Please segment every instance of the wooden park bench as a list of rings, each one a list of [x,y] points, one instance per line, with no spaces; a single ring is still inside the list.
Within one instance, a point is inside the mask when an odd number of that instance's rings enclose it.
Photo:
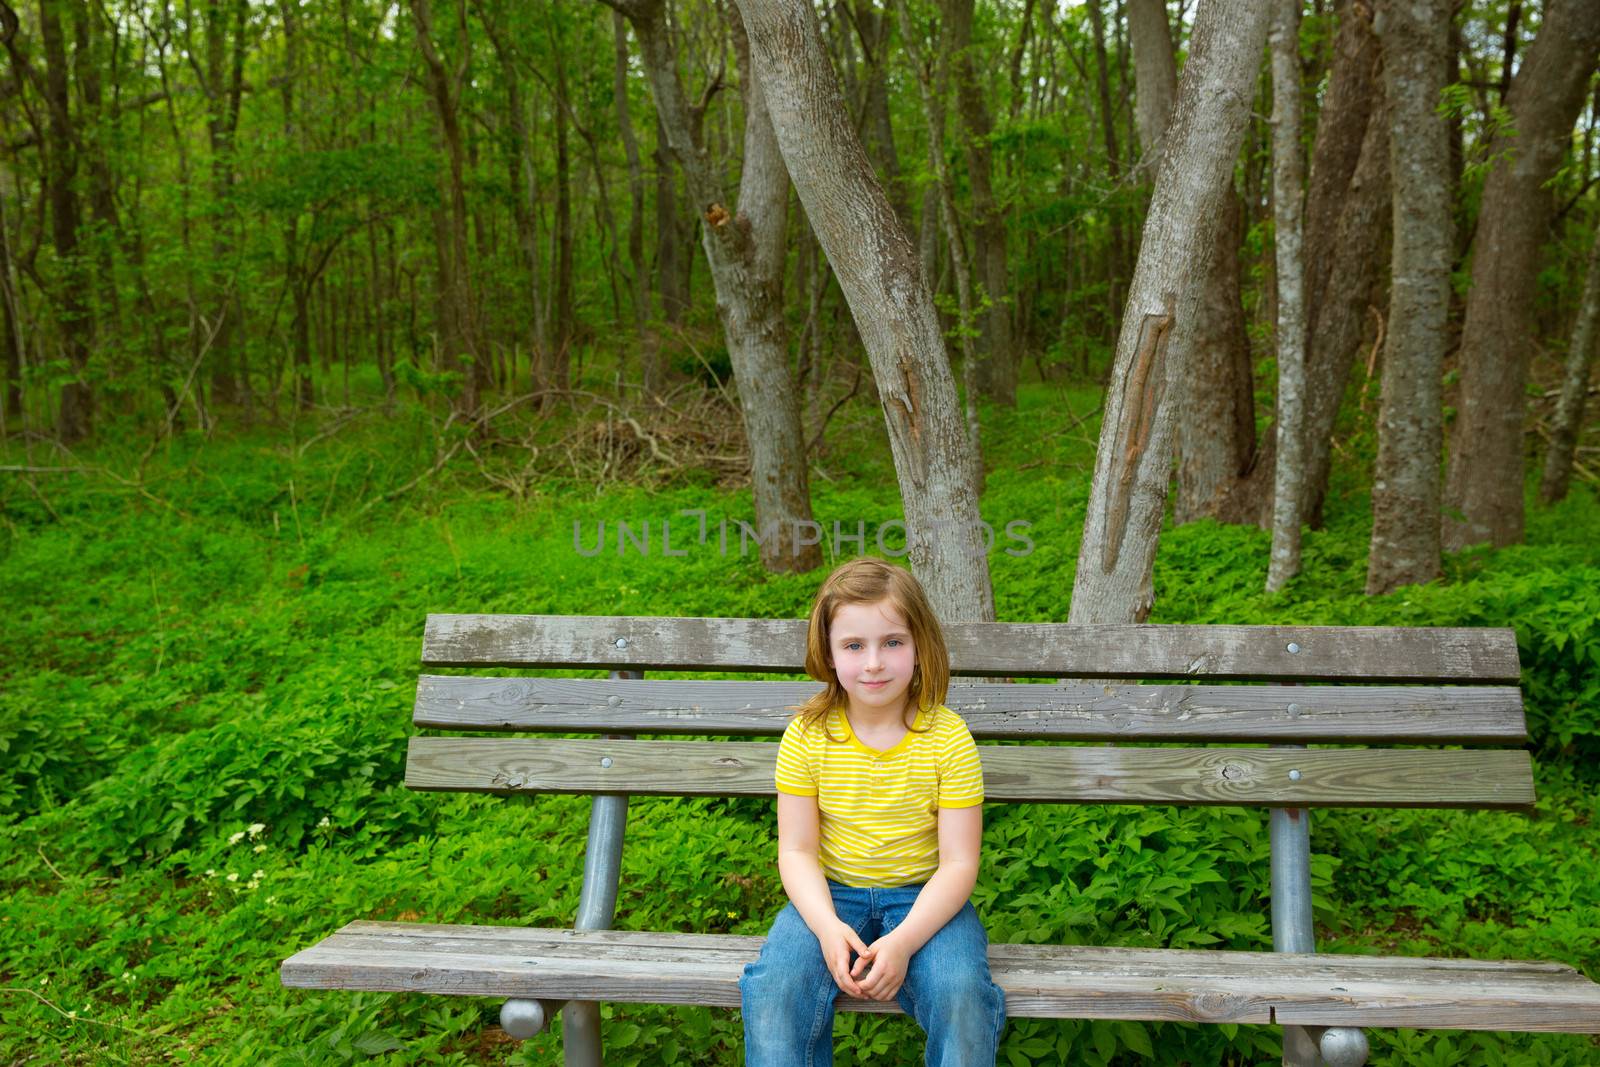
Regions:
[[[1096,679],[1028,685],[959,679],[947,699],[979,739],[1078,744],[980,745],[989,802],[1246,805],[1269,809],[1273,953],[994,944],[990,960],[1011,1016],[1284,1025],[1287,1064],[1361,1064],[1368,1053],[1362,1026],[1600,1033],[1600,987],[1566,964],[1318,954],[1313,939],[1307,808],[1328,806],[1530,809],[1535,798],[1512,630],[960,623],[947,626],[953,672],[962,676]],[[595,794],[576,930],[356,921],[281,964],[285,986],[507,997],[501,1021],[512,1036],[530,1037],[561,1010],[567,1064],[600,1062],[599,1001],[738,1007],[740,970],[759,952],[761,937],[611,931],[629,794],[772,796],[776,744],[758,741],[638,740],[639,734],[777,735],[816,682],[644,679],[644,670],[803,673],[805,621],[756,619],[434,615],[427,620],[424,666],[606,669],[610,679],[422,675],[413,720],[424,729],[597,734],[591,739],[418,736],[410,740],[406,783],[422,790]],[[897,1005],[840,998],[841,1010],[894,1012]]]

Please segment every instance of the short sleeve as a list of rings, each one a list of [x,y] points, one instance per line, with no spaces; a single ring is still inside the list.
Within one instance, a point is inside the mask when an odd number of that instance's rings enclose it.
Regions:
[[[775,777],[777,792],[799,796],[817,796],[818,788],[806,751],[807,726],[797,717],[786,728],[779,745]]]
[[[941,749],[938,760],[939,776],[938,804],[939,808],[959,808],[976,806],[984,801],[984,790],[981,761],[974,741],[967,726],[960,716],[942,707],[939,714],[950,721],[941,730]]]

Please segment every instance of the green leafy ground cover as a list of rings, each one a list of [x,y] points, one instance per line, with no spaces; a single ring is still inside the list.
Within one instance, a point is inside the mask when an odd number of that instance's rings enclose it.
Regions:
[[[283,990],[276,964],[353,917],[567,926],[576,909],[588,799],[412,794],[400,784],[422,623],[428,611],[793,616],[803,611],[819,575],[765,576],[750,555],[717,551],[717,519],[751,518],[749,496],[694,474],[595,488],[554,471],[518,500],[491,489],[470,464],[454,465],[390,502],[379,498],[430,466],[437,441],[422,408],[359,420],[330,437],[181,438],[145,465],[143,493],[106,476],[3,483],[0,570],[10,640],[0,679],[0,1060],[93,1063],[559,1063],[559,1030],[519,1046],[502,1040],[493,1000]],[[1329,811],[1312,820],[1319,946],[1334,951],[1561,959],[1600,977],[1596,764],[1600,740],[1600,510],[1587,490],[1552,511],[1531,510],[1527,546],[1451,557],[1446,582],[1372,601],[1362,596],[1368,517],[1357,471],[1335,489],[1328,530],[1308,536],[1305,574],[1278,598],[1262,594],[1267,534],[1204,523],[1168,531],[1158,560],[1156,622],[1514,625],[1518,633],[1541,797],[1536,814]],[[977,902],[997,940],[1268,949],[1266,819],[1256,809],[991,807]],[[769,802],[644,797],[631,808],[618,921],[621,927],[761,934],[780,903]],[[1019,412],[986,412],[990,473],[983,509],[990,522],[1027,521],[1034,551],[990,561],[1002,620],[1064,619],[1088,484],[1095,421],[1070,429],[1065,414],[1092,415],[1093,393],[1026,388]],[[1018,1020],[1007,1029],[1003,1063],[1267,1063],[1279,1055],[1273,1028]],[[740,1025],[733,1011],[607,1006],[608,1064],[737,1063]],[[865,415],[834,433],[812,492],[819,521],[872,529],[899,516],[881,424]],[[1600,1045],[1583,1036],[1374,1030],[1374,1064],[1594,1064]],[[840,1017],[840,1062],[919,1063],[915,1025],[901,1018]],[[598,522],[665,520],[686,557],[608,550],[590,559],[574,550],[573,522],[590,545]],[[710,513],[708,543],[683,538],[682,508]],[[110,450],[81,458],[133,477],[136,457]]]

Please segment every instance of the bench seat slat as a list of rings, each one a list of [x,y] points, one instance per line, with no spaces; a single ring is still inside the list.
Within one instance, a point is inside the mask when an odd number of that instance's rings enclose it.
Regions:
[[[997,682],[953,683],[946,704],[961,714],[976,737],[1072,740],[1114,739],[1315,742],[1367,741],[1517,744],[1527,737],[1520,689],[1503,686],[1343,686],[1101,685],[1081,683],[1018,685]],[[699,680],[519,678],[425,675],[419,678],[413,722],[423,728],[515,731],[758,735],[781,733],[796,706],[819,691],[816,682]]]
[[[1531,758],[1524,750],[1449,751],[1411,750],[1307,750],[1212,748],[981,746],[988,799],[1011,801],[1248,805],[1531,809],[1534,800]],[[773,796],[777,745],[769,742],[703,742],[431,737],[412,737],[407,761],[406,785],[418,790],[686,795]]]
[[[1509,629],[1471,628],[1142,625],[1075,625],[1056,623],[948,623],[945,628],[953,669],[957,674],[996,676],[1130,678],[1205,676],[1212,679],[1353,680],[1372,682],[1450,681],[1516,683],[1521,675],[1514,633]],[[425,667],[564,667],[598,669],[803,672],[806,621],[795,619],[671,618],[665,617],[430,614],[427,620],[422,660]]]
[[[1143,1020],[1600,1032],[1600,987],[1563,965],[1309,954],[993,945],[990,956],[995,979],[1007,992],[1007,1013],[1014,1017],[1114,1018]],[[290,987],[582,999],[737,1007],[740,968],[759,952],[759,937],[550,930],[519,928],[357,922],[283,962],[280,977]],[[896,1005],[840,999],[842,1010],[899,1011]]]

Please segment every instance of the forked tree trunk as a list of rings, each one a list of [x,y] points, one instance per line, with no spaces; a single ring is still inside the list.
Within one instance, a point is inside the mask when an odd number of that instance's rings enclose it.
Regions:
[[[942,618],[963,621],[993,620],[994,608],[962,414],[936,312],[914,248],[876,178],[849,115],[812,6],[779,0],[739,0],[754,62],[788,171],[849,305],[871,363],[884,410],[906,518],[908,555]]]
[[[1275,593],[1300,571],[1301,487],[1303,472],[1305,360],[1304,267],[1302,242],[1303,166],[1301,143],[1301,81],[1299,39],[1302,0],[1274,0],[1270,42],[1273,94],[1273,183],[1277,288],[1278,444],[1275,467],[1272,542],[1266,589]]]
[[[809,498],[808,463],[793,376],[790,369],[782,297],[788,180],[768,112],[768,98],[753,73],[741,27],[732,27],[740,63],[745,117],[743,166],[735,213],[727,209],[717,169],[697,133],[678,75],[661,0],[609,0],[633,24],[662,125],[704,222],[702,233],[751,452],[753,493],[762,564],[770,571],[807,571],[821,564],[821,554]]]
[[[1555,417],[1540,489],[1541,499],[1547,504],[1562,500],[1567,494],[1577,442],[1582,424],[1591,365],[1595,354],[1597,336],[1600,332],[1600,223],[1597,223],[1594,241],[1588,258],[1586,282],[1566,357],[1564,379]]]
[[[1384,78],[1390,121],[1390,156],[1393,179],[1393,245],[1390,313],[1383,365],[1378,454],[1372,495],[1373,521],[1366,591],[1370,595],[1384,594],[1400,586],[1431,581],[1441,573],[1439,529],[1442,375],[1449,301],[1449,267],[1453,245],[1449,174],[1449,129],[1436,104],[1445,82],[1452,0],[1385,0],[1378,9],[1377,28],[1383,48]]]
[[[1187,354],[1172,334],[1195,315],[1203,292],[1198,282],[1212,266],[1216,219],[1231,188],[1232,172],[1248,117],[1267,27],[1267,0],[1203,0],[1197,11],[1186,68],[1181,81],[1118,340],[1116,357],[1104,404],[1104,416],[1069,617],[1073,623],[1120,623],[1144,621],[1153,602],[1152,570],[1163,514],[1173,446],[1173,416],[1185,384]]]
[[[1305,422],[1301,515],[1306,524],[1319,527],[1331,469],[1332,437],[1347,381],[1373,314],[1372,297],[1388,231],[1389,201],[1388,131],[1383,109],[1378,48],[1367,5],[1347,2],[1341,6],[1328,87],[1319,114],[1304,215],[1306,313],[1308,325],[1304,418]],[[1229,501],[1233,521],[1269,523],[1276,465],[1277,422],[1267,432],[1254,464]]]
[[[1458,415],[1451,437],[1446,494],[1445,547],[1455,549],[1486,541],[1498,546],[1521,541],[1524,525],[1522,436],[1526,406],[1524,393],[1532,351],[1540,247],[1546,240],[1555,205],[1547,185],[1565,155],[1600,49],[1600,4],[1593,0],[1553,0],[1545,6],[1543,23],[1514,78],[1506,101],[1512,128],[1495,136],[1489,156],[1494,162],[1484,185],[1461,348]]]
[[[1236,503],[1242,480],[1256,454],[1253,369],[1242,301],[1238,253],[1243,237],[1243,212],[1236,196],[1224,199],[1210,270],[1203,279],[1204,293],[1193,321],[1181,325],[1176,340],[1182,343],[1189,360],[1182,414],[1177,425],[1178,484],[1173,517],[1178,524],[1209,516],[1226,521],[1255,521]],[[1138,168],[1144,182],[1155,179],[1176,90],[1176,65],[1164,4],[1157,0],[1137,0],[1127,9],[1137,81],[1136,119],[1143,154]]]

